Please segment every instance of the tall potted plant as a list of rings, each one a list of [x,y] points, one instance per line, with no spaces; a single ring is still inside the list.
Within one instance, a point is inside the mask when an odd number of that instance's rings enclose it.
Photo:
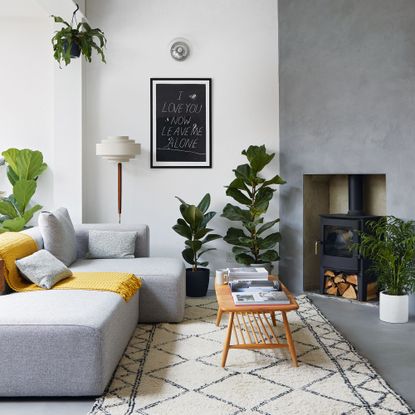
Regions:
[[[360,254],[371,261],[372,265],[370,270],[377,275],[379,286],[384,289],[380,293],[380,319],[385,322],[396,323],[404,323],[408,321],[408,293],[414,292],[415,286],[415,222],[402,220],[393,216],[387,216],[378,220],[368,222],[367,231],[360,233],[360,240],[356,247]]]
[[[0,233],[8,231],[16,232],[21,231],[30,220],[36,212],[43,207],[37,204],[33,206],[29,205],[31,199],[35,193],[37,188],[37,177],[45,171],[48,165],[43,161],[43,156],[41,152],[28,149],[20,149],[11,148],[1,153],[5,160],[0,160],[0,166],[4,161],[7,166],[7,176],[13,188],[13,193],[7,197],[0,195]]]
[[[273,159],[276,153],[268,153],[264,145],[260,146],[251,145],[248,149],[242,151],[242,155],[246,156],[248,163],[240,165],[233,171],[236,177],[227,187],[226,194],[239,203],[242,207],[228,203],[223,210],[222,216],[234,222],[240,222],[241,228],[230,227],[223,239],[233,246],[232,250],[238,263],[246,265],[265,265],[270,272],[272,266],[272,262],[280,259],[276,246],[282,237],[278,231],[272,231],[275,225],[279,222],[278,218],[264,223],[264,218],[273,195],[276,190],[275,186],[287,183],[278,175],[266,180],[260,173]]]
[[[201,297],[206,295],[209,283],[209,269],[205,268],[209,262],[201,260],[201,256],[207,252],[217,248],[210,248],[202,249],[205,244],[221,237],[220,235],[211,233],[213,229],[207,227],[208,222],[216,215],[216,212],[208,211],[211,199],[208,192],[197,206],[189,204],[176,196],[177,199],[181,202],[180,206],[180,210],[182,217],[178,219],[176,225],[173,226],[173,230],[180,235],[186,238],[185,245],[186,246],[182,253],[183,259],[193,267],[186,269],[186,294],[191,297]]]

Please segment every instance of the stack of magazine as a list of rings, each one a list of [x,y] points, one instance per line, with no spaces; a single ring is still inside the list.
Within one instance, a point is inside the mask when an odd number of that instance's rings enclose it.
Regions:
[[[269,305],[290,304],[290,301],[284,291],[282,291],[280,286],[279,281],[272,281],[268,280],[268,271],[264,268],[232,268],[228,270],[229,279],[229,283],[235,305]]]

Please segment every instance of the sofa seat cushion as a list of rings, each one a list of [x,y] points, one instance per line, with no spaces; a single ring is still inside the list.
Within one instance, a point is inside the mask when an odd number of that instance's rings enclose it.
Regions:
[[[115,271],[132,273],[142,278],[142,286],[140,289],[140,302],[139,321],[148,323],[153,322],[181,322],[184,316],[185,292],[185,269],[182,261],[174,258],[152,257],[150,258],[106,259],[78,259],[70,268],[73,272],[88,271]]]
[[[103,392],[135,328],[138,318],[138,292],[127,304],[118,294],[107,292],[72,290],[49,290],[23,293],[14,293],[0,297],[0,365],[3,374],[0,378],[0,396],[79,396],[98,395]]]

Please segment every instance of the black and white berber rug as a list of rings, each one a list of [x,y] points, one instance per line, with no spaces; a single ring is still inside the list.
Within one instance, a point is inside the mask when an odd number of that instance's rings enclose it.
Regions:
[[[226,315],[220,328],[215,326],[217,302],[213,296],[200,299],[187,299],[185,322],[177,324],[139,325],[118,367],[106,394],[96,401],[90,415],[122,415],[143,414],[171,415],[302,414],[348,414],[352,415],[375,414],[414,414],[410,408],[340,334],[304,295],[298,299],[300,306],[299,312],[288,313],[299,360],[299,368],[292,368],[288,349],[258,351],[230,350],[225,369],[220,366],[222,349],[226,331]],[[279,332],[281,339],[285,340],[282,325]]]

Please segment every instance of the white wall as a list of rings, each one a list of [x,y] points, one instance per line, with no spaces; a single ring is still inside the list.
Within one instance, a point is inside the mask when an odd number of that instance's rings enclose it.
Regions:
[[[84,222],[115,222],[117,218],[116,194],[117,190],[116,167],[95,156],[95,143],[109,135],[129,135],[142,144],[142,154],[124,166],[124,194],[123,223],[149,223],[151,231],[151,255],[181,256],[184,241],[170,229],[179,215],[178,203],[173,196],[178,195],[190,202],[198,202],[205,192],[210,192],[213,200],[212,209],[219,212],[230,199],[226,197],[224,187],[232,178],[232,169],[245,161],[239,153],[251,144],[264,144],[271,150],[278,151],[278,75],[277,2],[273,0],[178,0],[174,1],[150,0],[132,0],[116,1],[86,0],[86,13],[89,20],[104,30],[108,38],[107,66],[96,61],[86,68],[86,101],[84,147]],[[150,134],[149,77],[212,77],[212,111],[213,169],[150,169]],[[176,62],[170,57],[168,45],[175,37],[185,37],[191,42],[191,58],[184,62]],[[226,265],[229,261],[230,246],[222,241],[215,241],[219,251],[206,256],[212,269]],[[210,224],[223,235],[229,222],[217,216]],[[278,216],[277,196],[270,207],[270,217]],[[266,174],[276,174],[277,166],[276,161]]]
[[[53,65],[50,41],[51,26],[49,17],[32,4],[31,15],[21,16],[17,16],[11,13],[7,15],[3,7],[0,16],[0,48],[3,58],[0,67],[0,152],[10,147],[27,148],[36,149],[42,151],[45,160],[50,167],[39,179],[37,192],[34,199],[46,208],[50,208],[53,204],[53,144]],[[11,191],[6,175],[5,167],[0,167],[0,190]]]

